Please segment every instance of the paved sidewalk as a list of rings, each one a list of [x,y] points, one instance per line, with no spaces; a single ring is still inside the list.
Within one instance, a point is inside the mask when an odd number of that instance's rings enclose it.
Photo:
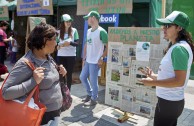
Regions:
[[[114,111],[115,109],[112,107],[104,104],[105,94],[105,88],[104,86],[100,86],[99,97],[99,104],[95,107],[86,108],[81,101],[81,97],[82,98],[87,95],[86,94],[84,89],[82,85],[81,84],[77,84],[72,86],[73,105],[70,109],[66,111],[61,114],[60,126],[152,126],[153,124],[153,119],[150,119],[136,115],[132,116],[129,120],[123,123],[118,123],[117,120],[118,116],[119,118],[119,114]],[[186,89],[185,98],[185,107],[183,112],[178,121],[178,126],[194,126],[194,81],[190,80]]]
[[[99,89],[99,99],[98,97],[99,103],[94,107],[85,107],[81,101],[82,98],[86,96],[86,94],[85,90],[82,85],[83,84],[74,84],[76,85],[72,85],[72,87],[71,91],[73,99],[73,103],[70,109],[62,113],[60,119],[60,125],[58,126],[152,126],[153,124],[153,119],[150,119],[136,115],[132,116],[129,120],[123,123],[118,123],[117,121],[118,116],[119,118],[119,114],[114,111],[116,110],[112,107],[104,104],[105,96],[105,86],[100,86]],[[193,80],[189,80],[189,82],[185,92],[185,107],[183,112],[178,121],[178,126],[194,126],[194,82]],[[10,67],[8,62],[7,64],[10,70],[12,66],[11,65]],[[2,83],[3,82],[0,82],[0,87]]]

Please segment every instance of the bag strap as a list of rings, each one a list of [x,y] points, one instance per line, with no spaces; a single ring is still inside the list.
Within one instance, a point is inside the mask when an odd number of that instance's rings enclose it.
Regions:
[[[33,63],[27,59],[25,58],[23,58],[24,62],[32,69],[33,72],[35,69],[35,67]]]
[[[24,105],[28,105],[30,101],[30,100],[34,95],[34,98],[35,104],[38,100],[39,102],[39,96],[38,98],[39,94],[39,87],[38,83],[35,87],[30,93],[27,97],[24,103]],[[33,63],[27,59],[25,58],[23,58],[23,60],[32,70],[33,72],[35,69],[35,67]],[[2,94],[2,89],[6,81],[10,74],[9,72],[9,74],[4,81],[0,89],[0,93]]]
[[[24,103],[25,105],[29,105],[28,104],[33,96],[34,96],[34,102],[37,103],[38,103],[39,99],[39,85],[38,83],[35,87],[30,93],[26,99]],[[31,61],[26,58],[23,58],[23,60],[32,70],[33,71],[36,69],[34,65]]]
[[[64,76],[63,76],[59,73],[59,80],[62,85],[65,84],[63,85],[67,85],[67,79],[66,75]],[[58,66],[57,64],[53,58],[51,56],[51,61],[53,65],[54,65],[58,72],[59,72],[59,64]]]
[[[35,69],[35,67],[33,63],[27,59],[26,58],[22,58],[27,65],[33,70]],[[7,79],[9,76],[11,72],[9,72],[9,73],[3,82],[2,86],[1,86],[0,90],[2,90],[2,88],[7,80]],[[14,64],[14,67],[11,69],[13,70],[15,66]]]

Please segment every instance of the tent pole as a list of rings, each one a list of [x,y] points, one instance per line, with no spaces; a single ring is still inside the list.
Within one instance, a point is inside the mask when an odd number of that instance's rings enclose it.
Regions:
[[[162,0],[162,18],[165,18],[165,14],[166,10],[165,12],[166,8],[166,0]]]

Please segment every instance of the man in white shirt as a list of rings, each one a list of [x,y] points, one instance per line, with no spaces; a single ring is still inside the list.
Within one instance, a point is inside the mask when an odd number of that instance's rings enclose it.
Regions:
[[[82,83],[86,89],[87,93],[87,97],[81,101],[85,102],[85,105],[88,106],[96,105],[97,102],[96,102],[98,95],[98,72],[103,62],[103,58],[106,57],[107,53],[108,34],[107,33],[103,28],[99,26],[99,22],[100,16],[98,12],[96,11],[92,11],[87,15],[83,17],[85,18],[83,19],[88,20],[88,25],[92,27],[89,30],[88,28],[86,42],[84,47],[83,60],[84,63],[83,68],[80,75],[80,79]],[[90,77],[89,79],[87,78]]]

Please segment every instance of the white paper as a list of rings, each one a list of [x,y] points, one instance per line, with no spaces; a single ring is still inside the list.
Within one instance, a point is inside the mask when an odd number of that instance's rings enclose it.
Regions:
[[[145,69],[145,67],[149,67],[149,62],[145,61],[141,61],[133,60],[132,61],[130,72],[131,73],[130,76],[130,82],[131,80],[130,84],[133,86],[139,86],[137,87],[141,86],[145,86],[141,83],[143,82],[138,81],[140,80],[138,79],[145,78],[147,77],[139,70],[141,69]]]
[[[134,112],[143,116],[150,117],[152,116],[153,117],[152,113],[153,109],[151,105],[141,102],[137,102],[135,103],[134,104],[134,109],[133,107]]]
[[[136,45],[123,44],[122,52],[123,52],[122,56],[127,57],[135,57],[136,53],[135,55],[136,51]]]
[[[129,112],[131,112],[133,109],[133,101],[135,89],[133,87],[129,87],[123,86],[122,89],[122,108],[121,106],[122,110]]]
[[[136,49],[136,60],[141,61],[149,61],[150,55],[150,42],[137,42]]]
[[[106,91],[105,100],[105,104],[107,104],[112,105],[112,106],[121,108],[122,100],[122,87],[120,86],[110,84],[112,83],[107,83],[106,86]]]
[[[123,44],[120,42],[109,42],[108,45],[108,57],[106,58],[108,58],[107,62],[110,63],[114,64],[121,65],[122,59],[122,50]]]
[[[161,44],[151,44],[148,42],[138,42],[141,43],[136,45],[124,44],[121,42],[110,42],[109,45],[107,65],[106,76],[106,92],[105,103],[114,106],[119,107],[121,110],[141,115],[149,118],[154,116],[155,108],[157,101],[157,99],[155,91],[155,87],[145,86],[138,80],[146,76],[138,69],[145,69],[145,67],[150,67],[156,75],[162,58],[164,56],[163,51],[168,45],[167,41],[163,39],[163,32],[161,32],[161,38],[160,36]],[[149,46],[145,45],[143,46],[144,43],[148,43]],[[111,58],[116,57],[118,58]]]
[[[61,45],[65,43],[66,42],[72,42],[72,38],[69,38],[64,40],[60,39],[60,43],[59,41],[58,45]]]
[[[43,6],[49,6],[50,5],[49,0],[43,0]]]
[[[37,104],[35,103],[33,98],[31,98],[28,104],[28,107],[35,109],[37,109],[38,111],[39,108]],[[14,101],[22,104],[26,101],[21,101],[16,99],[17,100],[12,100]]]
[[[122,66],[121,65],[117,65],[109,63],[107,63],[107,69],[106,73],[107,77],[106,75],[107,81],[107,82],[116,83],[117,84],[121,84],[122,80],[121,82],[122,70]]]

